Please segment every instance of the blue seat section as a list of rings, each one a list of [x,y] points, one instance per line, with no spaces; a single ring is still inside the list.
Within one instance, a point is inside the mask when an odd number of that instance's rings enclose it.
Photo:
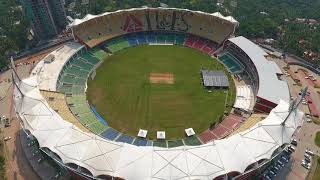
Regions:
[[[140,146],[147,146],[148,140],[147,140],[143,138],[136,138],[134,142],[133,141],[133,145]]]
[[[114,141],[128,143],[128,144],[132,144],[133,140],[134,142],[134,137],[124,134],[122,134]]]
[[[106,129],[103,133],[102,131],[101,135],[102,136],[110,140],[114,140],[120,133],[116,130],[112,128],[110,128]]]
[[[153,141],[148,141],[146,146],[153,146]]]
[[[127,40],[128,40],[128,41],[130,45],[130,46],[134,46],[138,45],[138,43],[135,35],[133,34],[127,34],[129,35],[125,35]]]
[[[136,34],[137,40],[139,44],[147,44],[148,43],[146,38],[144,32],[140,32]]]
[[[157,41],[156,40],[156,36],[154,32],[147,32],[146,34],[146,38],[149,43],[156,43]]]
[[[94,106],[90,105],[91,110],[92,110],[99,121],[106,126],[108,126],[107,122],[103,119],[105,118],[102,118],[102,117],[96,110]]]

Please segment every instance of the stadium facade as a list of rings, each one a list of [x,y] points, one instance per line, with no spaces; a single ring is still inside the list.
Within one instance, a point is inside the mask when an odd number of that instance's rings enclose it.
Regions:
[[[14,94],[15,109],[25,131],[36,138],[41,149],[53,157],[59,163],[76,174],[89,178],[109,179],[113,177],[124,179],[222,179],[228,177],[235,177],[239,179],[246,179],[276,155],[285,145],[289,144],[292,136],[298,128],[302,125],[304,114],[296,108],[291,112],[289,89],[285,82],[278,77],[282,73],[275,63],[268,61],[263,50],[249,40],[243,37],[231,37],[239,23],[232,17],[225,17],[218,13],[211,14],[183,9],[167,8],[138,8],[105,13],[100,15],[88,15],[83,19],[74,21],[70,27],[75,38],[80,44],[75,42],[65,45],[52,53],[56,58],[51,62],[40,61],[33,70],[30,77],[21,81],[14,76],[15,89]],[[266,118],[247,130],[225,138],[211,141],[205,144],[192,146],[187,145],[171,148],[166,148],[147,145],[139,146],[124,142],[116,142],[104,137],[102,132],[107,132],[108,129],[98,128],[89,132],[61,117],[48,103],[40,91],[56,91],[65,93],[66,98],[79,93],[85,93],[86,87],[86,81],[82,81],[78,76],[88,77],[90,73],[99,63],[101,49],[111,53],[137,44],[168,43],[180,45],[198,49],[204,53],[217,57],[233,75],[241,77],[251,86],[255,102],[254,110],[269,113]],[[90,129],[93,123],[88,123],[86,117],[81,121],[82,117],[75,113],[73,114],[80,119],[81,124]],[[72,78],[65,78],[65,74],[79,73]],[[168,38],[163,39],[163,32]],[[69,107],[75,111],[76,107]]]

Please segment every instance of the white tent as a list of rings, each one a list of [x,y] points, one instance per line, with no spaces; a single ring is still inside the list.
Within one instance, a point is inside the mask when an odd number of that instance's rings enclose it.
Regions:
[[[87,133],[82,131],[72,124],[62,119],[48,104],[42,96],[38,88],[37,77],[33,76],[19,83],[14,92],[14,99],[16,111],[22,122],[24,128],[30,131],[33,136],[38,140],[40,147],[44,147],[48,148],[62,159],[63,163],[73,163],[85,168],[91,172],[93,176],[104,175],[109,175],[129,179],[135,179],[139,180],[148,179],[212,179],[216,177],[233,171],[242,173],[249,165],[262,159],[269,159],[275,150],[285,143],[289,143],[294,131],[302,124],[303,114],[301,111],[297,110],[291,113],[284,125],[280,125],[288,115],[289,104],[281,100],[276,108],[272,110],[268,117],[249,129],[245,131],[227,138],[198,146],[184,146],[173,148],[169,148],[134,146],[134,145],[106,140],[101,137],[91,133]]]

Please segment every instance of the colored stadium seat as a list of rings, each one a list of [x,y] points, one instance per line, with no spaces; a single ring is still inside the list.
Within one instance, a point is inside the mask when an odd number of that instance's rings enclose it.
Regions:
[[[153,146],[162,147],[168,148],[167,147],[167,142],[164,140],[155,140],[157,141],[153,141]]]
[[[125,35],[125,36],[130,46],[134,46],[138,45],[138,42],[134,34],[129,34]]]
[[[235,57],[228,53],[224,53],[223,55],[219,56],[220,61],[227,66],[227,67],[232,74],[233,72],[233,74],[242,72],[244,68],[242,66],[239,62]]]
[[[188,137],[184,139],[183,140],[185,145],[191,146],[195,146],[203,144],[201,142],[197,137],[198,136],[191,136],[189,137]]]
[[[158,32],[157,34],[156,32],[156,37],[158,45],[159,44],[165,44],[166,42],[166,35],[164,33]]]
[[[147,44],[148,42],[146,38],[144,33],[142,32],[140,32],[136,34],[137,40],[139,45],[140,44]]]
[[[132,144],[134,140],[134,137],[124,134],[122,134],[114,141],[127,143],[129,144]]]
[[[170,148],[182,146],[184,145],[182,140],[169,140],[167,141],[168,143],[168,147]]]
[[[120,133],[116,130],[110,127],[109,128],[102,132],[101,135],[102,136],[110,140],[114,140],[115,138],[119,136]]]
[[[150,43],[156,43],[157,41],[156,40],[156,36],[154,32],[147,32],[146,34],[146,38],[149,44]]]
[[[185,39],[184,44],[184,45],[189,47],[193,47],[193,45],[197,40],[198,38],[194,36],[190,35]]]
[[[184,41],[185,41],[186,35],[184,34],[176,34],[175,37],[175,44],[179,45],[183,45]]]
[[[108,55],[105,51],[97,47],[90,50],[90,52],[96,57],[101,60],[104,60]]]
[[[199,38],[198,40],[197,38],[197,42],[196,40],[194,44],[193,43],[193,48],[195,48],[201,50],[206,44],[206,40],[205,40],[201,38]]]
[[[147,146],[148,140],[147,140],[143,138],[136,138],[133,143],[133,145],[140,146]]]

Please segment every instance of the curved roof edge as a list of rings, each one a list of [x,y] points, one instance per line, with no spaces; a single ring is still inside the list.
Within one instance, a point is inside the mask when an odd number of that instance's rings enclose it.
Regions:
[[[119,10],[111,12],[108,12],[102,13],[98,15],[87,14],[84,18],[80,19],[75,19],[72,23],[68,25],[69,28],[75,26],[76,26],[89,20],[94,18],[103,16],[115,13],[124,12],[126,12],[138,10],[155,9],[161,9],[176,10],[180,10],[192,12],[197,13],[214,16],[219,18],[230,22],[238,25],[239,23],[238,21],[231,16],[224,16],[220,13],[218,12],[212,13],[208,13],[200,11],[193,11],[188,9],[172,8],[165,8],[161,7],[155,8],[144,7],[140,8],[134,8]]]
[[[289,105],[287,102],[280,100],[278,106],[274,108],[266,118],[251,128],[247,130],[224,139],[214,141],[214,142],[198,146],[185,146],[174,148],[146,147],[140,147],[125,143],[106,140],[95,134],[83,132],[74,125],[62,119],[60,115],[51,108],[41,94],[37,82],[38,76],[34,75],[17,83],[19,87],[14,89],[14,101],[16,113],[22,122],[24,128],[30,131],[33,136],[38,140],[39,146],[48,148],[55,153],[62,159],[63,163],[74,163],[87,169],[95,176],[102,175],[109,175],[129,179],[188,179],[192,178],[203,179],[212,179],[221,175],[234,171],[243,173],[249,165],[262,159],[270,159],[274,151],[282,145],[290,142],[291,137],[298,127],[302,126],[303,112],[297,109],[290,114],[288,113]],[[287,123],[282,124],[288,115]]]
[[[254,64],[256,68],[258,73],[259,85],[259,89],[257,95],[259,97],[272,102],[278,104],[279,100],[281,99],[287,102],[291,101],[290,100],[290,96],[289,89],[287,82],[278,79],[277,74],[282,74],[281,70],[275,62],[267,60],[266,57],[267,53],[261,48],[259,46],[248,39],[242,36],[237,36],[239,37],[234,37],[229,39],[230,43],[231,42],[241,49],[245,53],[246,53],[251,60]]]

